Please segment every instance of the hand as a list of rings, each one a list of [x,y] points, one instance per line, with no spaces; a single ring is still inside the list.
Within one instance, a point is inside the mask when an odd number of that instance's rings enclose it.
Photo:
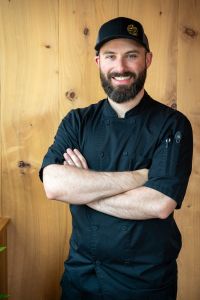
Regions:
[[[79,168],[88,169],[87,163],[85,159],[81,153],[76,149],[73,150],[71,149],[69,147],[63,155],[65,160],[64,163],[64,165],[68,165],[73,166]]]

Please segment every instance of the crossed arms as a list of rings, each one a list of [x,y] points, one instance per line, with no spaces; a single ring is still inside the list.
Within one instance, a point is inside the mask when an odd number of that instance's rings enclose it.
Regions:
[[[57,165],[55,164],[45,167],[43,173],[43,181],[46,194],[48,199],[54,199],[78,205],[85,204],[91,208],[103,213],[120,218],[127,219],[141,220],[155,218],[165,219],[172,213],[176,206],[176,202],[174,200],[158,191],[142,186],[148,180],[148,169],[143,169],[134,171],[122,172],[96,172],[88,169],[86,160],[78,150],[67,149],[66,153],[64,153],[65,160],[64,165]]]

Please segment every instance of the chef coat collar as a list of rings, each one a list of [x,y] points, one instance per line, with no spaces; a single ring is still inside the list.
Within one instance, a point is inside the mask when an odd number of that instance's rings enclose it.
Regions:
[[[134,116],[142,112],[144,109],[148,100],[148,95],[146,91],[145,91],[143,96],[141,100],[137,106],[136,104],[136,106],[125,113],[125,117],[123,118],[127,118],[133,116]],[[107,117],[117,117],[118,119],[118,116],[116,112],[110,104],[108,100],[109,99],[106,99],[104,107],[104,115]]]

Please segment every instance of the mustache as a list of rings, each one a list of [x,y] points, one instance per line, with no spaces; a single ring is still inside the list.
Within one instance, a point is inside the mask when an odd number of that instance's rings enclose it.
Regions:
[[[111,79],[113,77],[124,77],[129,76],[134,78],[135,80],[137,76],[135,72],[131,72],[127,71],[128,72],[119,73],[115,72],[109,73],[107,77],[109,78],[107,79]]]

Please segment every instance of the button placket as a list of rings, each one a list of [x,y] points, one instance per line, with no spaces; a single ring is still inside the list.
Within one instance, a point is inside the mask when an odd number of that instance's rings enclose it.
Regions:
[[[95,264],[95,269],[97,277],[99,281],[99,283],[101,287],[102,292],[103,294],[108,293],[107,286],[106,288],[105,281],[102,268],[101,269],[102,262],[98,260],[96,260],[94,266]]]
[[[108,118],[105,122],[107,126],[110,126],[110,120]]]
[[[104,152],[102,151],[101,150],[100,154],[99,154],[101,159],[105,158],[104,157]]]
[[[95,260],[96,259],[96,255],[97,239],[97,232],[99,228],[99,226],[97,225],[92,225],[90,226],[91,242],[91,254],[93,259]]]

